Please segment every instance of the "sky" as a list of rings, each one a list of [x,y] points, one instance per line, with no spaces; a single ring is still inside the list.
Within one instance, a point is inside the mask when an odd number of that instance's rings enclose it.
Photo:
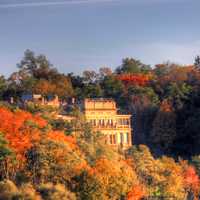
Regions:
[[[200,16],[200,0],[0,0],[0,74],[8,76],[13,72],[17,70],[16,64],[20,62],[26,49],[32,50],[37,54],[42,54],[46,55],[52,64],[62,72],[66,73],[73,72],[80,75],[86,69],[93,70],[97,70],[101,67],[110,67],[113,69],[120,65],[123,58],[128,57],[132,57],[141,60],[143,63],[152,65],[169,61],[181,64],[190,64],[194,62],[194,57],[200,53],[200,28],[199,24]]]

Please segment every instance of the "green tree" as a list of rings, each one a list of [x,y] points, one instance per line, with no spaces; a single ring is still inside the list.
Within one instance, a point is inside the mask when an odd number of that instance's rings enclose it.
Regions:
[[[93,98],[102,97],[103,95],[103,91],[100,85],[98,84],[90,84],[92,83],[85,85],[84,89],[83,90],[84,97]]]
[[[146,73],[150,71],[151,70],[150,66],[146,65],[140,62],[142,61],[138,60],[137,60],[133,58],[126,58],[122,60],[122,65],[116,69],[116,71],[118,74],[125,73]]]
[[[48,76],[49,72],[53,72],[57,73],[57,71],[54,67],[53,69],[52,66],[46,57],[47,56],[42,55],[36,56],[34,52],[30,50],[26,50],[24,53],[24,58],[19,62],[21,63],[17,64],[18,68],[19,68],[20,72],[28,76],[32,76],[36,78],[40,78],[44,78],[44,76]],[[40,76],[38,76],[42,74],[42,77]]]
[[[106,76],[104,80],[102,81],[101,86],[104,90],[104,96],[107,97],[111,97],[117,99],[118,99],[123,95],[123,91],[124,87],[121,81],[117,80],[114,75],[110,76]]]
[[[6,80],[4,76],[0,76],[0,100],[2,100],[3,95],[7,88],[7,85]]]
[[[195,57],[195,61],[194,64],[199,70],[200,66],[200,56],[199,55]]]

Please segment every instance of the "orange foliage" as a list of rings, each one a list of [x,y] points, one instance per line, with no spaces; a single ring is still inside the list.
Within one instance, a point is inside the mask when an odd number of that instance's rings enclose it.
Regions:
[[[140,74],[121,74],[117,76],[117,79],[122,81],[124,83],[130,85],[138,85],[143,86],[147,85],[147,84],[151,78],[150,79],[150,75]]]
[[[127,196],[127,200],[140,200],[145,196],[145,192],[142,186],[138,185],[135,186],[131,188],[133,189],[129,192]]]
[[[25,158],[25,152],[32,147],[35,142],[39,141],[40,137],[40,132],[39,128],[44,128],[46,125],[46,121],[40,117],[38,116],[34,116],[29,113],[24,111],[18,110],[16,112],[12,112],[8,109],[3,107],[0,107],[0,114],[1,112],[0,119],[1,123],[0,124],[0,132],[2,132],[5,136],[9,143],[10,148],[11,148],[16,154],[17,159],[22,160],[26,159]]]
[[[80,157],[81,158],[82,157],[82,153],[78,147],[75,138],[71,136],[67,136],[61,131],[52,131],[47,134],[46,139],[47,139],[58,142],[63,142],[70,147],[70,151],[76,152]],[[82,160],[80,159],[80,162],[73,166],[74,170],[75,171],[81,173],[82,170],[90,170],[90,168],[85,160]],[[63,153],[63,152],[58,156],[57,157],[61,158],[67,152]]]
[[[109,178],[110,174],[112,176],[118,177],[117,176],[120,171],[120,169],[111,161],[105,158],[101,158],[97,160],[96,163],[94,170],[94,173],[99,174],[104,174],[106,179]]]
[[[48,139],[59,142],[64,142],[66,143],[73,149],[77,148],[76,143],[76,142],[75,138],[71,136],[67,136],[61,131],[52,131],[48,133],[47,136]]]

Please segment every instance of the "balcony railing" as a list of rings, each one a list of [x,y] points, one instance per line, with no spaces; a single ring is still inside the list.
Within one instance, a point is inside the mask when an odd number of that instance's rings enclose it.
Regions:
[[[105,125],[99,124],[95,125],[93,124],[91,125],[95,128],[129,128],[132,126],[128,125],[120,125],[116,124],[112,125]]]

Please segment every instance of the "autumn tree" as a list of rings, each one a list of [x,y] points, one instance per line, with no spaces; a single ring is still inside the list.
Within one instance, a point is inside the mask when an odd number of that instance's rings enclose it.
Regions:
[[[26,151],[32,147],[35,142],[39,141],[40,137],[40,129],[44,128],[46,125],[46,121],[39,116],[38,115],[34,115],[34,116],[27,112],[21,110],[17,110],[13,112],[7,108],[1,107],[0,106],[0,111],[1,113],[0,118],[1,122],[0,126],[0,130],[5,138],[9,143],[9,147],[15,152],[17,159],[21,160],[21,162],[24,158]]]
[[[198,199],[200,192],[199,188],[200,184],[200,181],[195,169],[193,166],[189,165],[187,161],[181,161],[180,164],[182,166],[183,170],[183,175],[182,173],[184,184],[184,188],[188,195],[188,197],[193,196],[195,200]]]
[[[132,187],[131,192],[130,190],[126,198],[128,200],[142,200],[142,198],[146,196],[145,193],[145,192],[143,187],[145,186],[138,185],[134,185],[136,186]]]
[[[56,68],[53,67],[53,66],[44,55],[35,55],[35,53],[34,52],[30,50],[26,50],[24,54],[24,58],[22,59],[18,65],[19,71],[14,73],[10,76],[10,85],[14,85],[16,90],[21,91],[21,93],[34,93],[32,92],[40,93],[44,95],[53,95],[51,94],[57,95],[61,98],[65,98],[70,97],[73,95],[73,89],[72,87],[70,78],[67,76],[58,72]]]
[[[157,167],[156,162],[150,151],[148,147],[144,145],[140,145],[138,146],[134,146],[127,150],[126,155],[126,157],[129,161],[133,169],[135,169],[141,183],[146,185],[148,187],[154,188],[154,191],[156,187],[158,182],[156,174],[157,174]]]
[[[72,177],[81,173],[81,169],[87,165],[84,159],[79,150],[75,144],[74,139],[70,136],[66,136],[61,132],[51,132],[46,135],[45,139],[41,140],[40,144],[33,147],[28,151],[26,155],[27,161],[27,169],[31,174],[32,179],[34,183],[43,183],[48,182],[61,183],[70,186],[70,182]]]
[[[36,94],[41,94],[45,96],[47,96],[51,94],[51,95],[54,94],[55,88],[56,88],[55,84],[53,84],[46,80],[42,79],[38,81],[35,86],[33,90]]]

